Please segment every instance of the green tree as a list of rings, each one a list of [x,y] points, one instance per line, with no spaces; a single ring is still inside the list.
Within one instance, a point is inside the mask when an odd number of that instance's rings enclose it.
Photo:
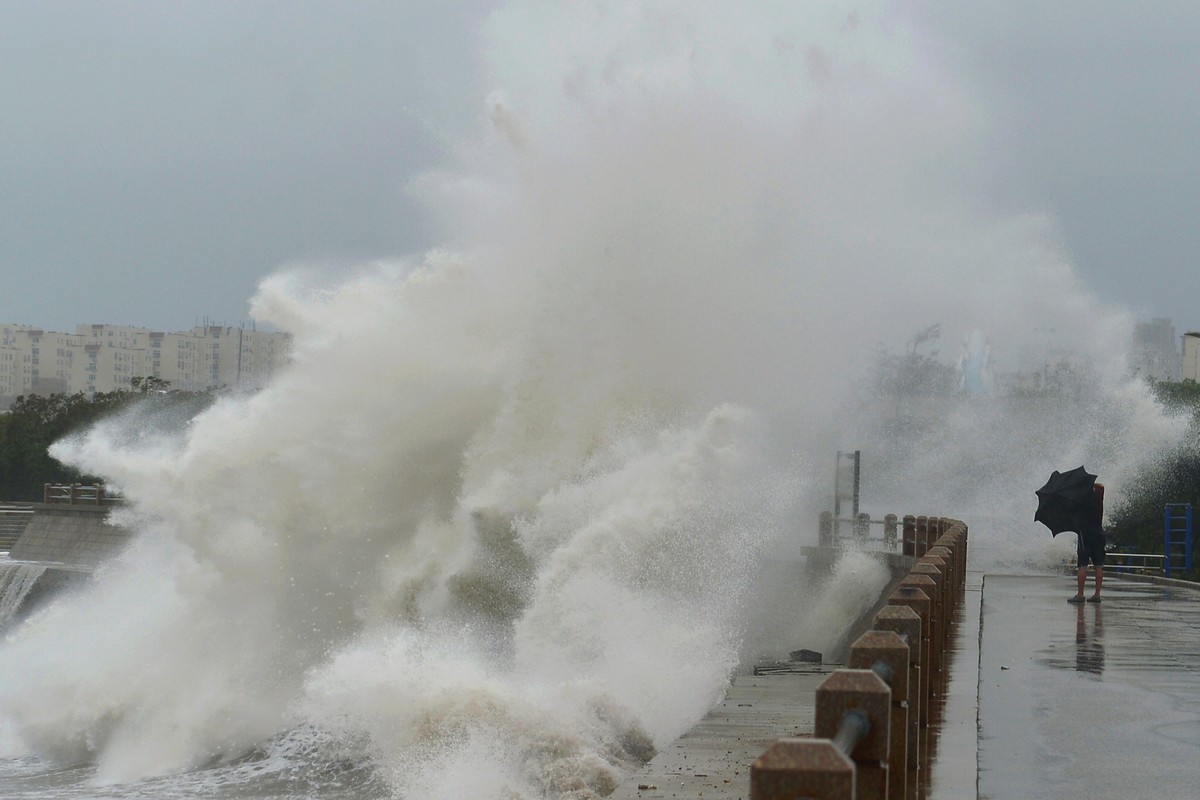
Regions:
[[[944,396],[952,394],[957,384],[957,372],[955,366],[937,361],[939,351],[935,349],[926,354],[918,351],[922,344],[933,342],[940,338],[940,324],[933,324],[916,333],[909,342],[910,347],[906,353],[899,355],[884,350],[878,351],[875,375],[876,390],[885,396],[910,397]]]
[[[1167,503],[1188,503],[1200,509],[1200,384],[1194,381],[1155,381],[1151,386],[1157,400],[1166,410],[1190,416],[1190,424],[1183,440],[1156,460],[1141,467],[1129,482],[1121,502],[1111,511],[1109,519],[1112,539],[1120,548],[1152,553],[1163,553],[1164,508]]]
[[[97,392],[90,397],[84,394],[23,395],[17,398],[7,413],[0,415],[0,498],[30,502],[41,500],[45,483],[98,483],[98,478],[83,474],[51,457],[48,451],[53,443],[137,402],[152,404],[156,408],[178,411],[189,418],[207,407],[215,397],[212,392],[168,392],[169,382],[155,377],[136,377],[131,380],[131,391]]]

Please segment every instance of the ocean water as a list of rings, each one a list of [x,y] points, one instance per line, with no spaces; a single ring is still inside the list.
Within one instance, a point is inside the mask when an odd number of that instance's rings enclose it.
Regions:
[[[5,631],[0,650],[0,795],[9,798],[585,798],[601,796],[704,714],[746,657],[829,638],[879,586],[869,567],[847,560],[836,592],[818,592],[771,568],[816,541],[816,515],[830,506],[835,451],[863,449],[867,510],[989,519],[982,551],[1007,564],[1054,560],[1059,546],[1032,523],[1033,491],[1053,469],[1085,463],[1118,492],[1123,476],[1180,430],[1125,373],[1129,316],[1092,298],[1056,242],[1052,220],[990,215],[967,189],[986,175],[980,110],[900,3],[571,3],[512,2],[482,22],[479,127],[461,134],[452,161],[417,184],[445,231],[443,249],[333,272],[288,268],[261,282],[254,315],[295,334],[294,364],[271,385],[252,395],[226,397],[190,421],[161,420],[140,408],[54,446],[54,456],[105,478],[129,499],[118,521],[138,531],[131,547],[80,588]],[[878,351],[906,353],[926,326],[938,322],[945,342],[990,340],[998,371],[1027,351],[1053,350],[1033,323],[1051,317],[1086,379],[1070,397],[893,399],[872,380]]]

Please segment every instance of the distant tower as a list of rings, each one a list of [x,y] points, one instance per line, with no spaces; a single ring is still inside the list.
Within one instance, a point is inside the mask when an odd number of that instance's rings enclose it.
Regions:
[[[969,333],[965,339],[958,366],[959,376],[959,389],[972,396],[990,396],[993,391],[993,377],[991,367],[991,356],[990,345],[981,331],[975,330]]]

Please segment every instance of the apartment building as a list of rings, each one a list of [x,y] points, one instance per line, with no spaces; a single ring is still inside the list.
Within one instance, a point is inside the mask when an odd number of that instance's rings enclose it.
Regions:
[[[1131,366],[1139,376],[1160,380],[1180,380],[1180,353],[1176,345],[1175,328],[1168,318],[1156,318],[1150,321],[1135,324],[1132,337]]]
[[[23,346],[26,342],[27,332],[33,330],[32,326],[0,324],[0,397],[13,397],[27,390],[31,383],[31,367],[28,350]]]
[[[263,332],[242,327],[204,326],[181,332],[161,332],[139,327],[96,324],[77,326],[74,334],[49,332],[30,326],[0,324],[0,408],[6,407],[20,394],[82,393],[89,394],[128,389],[132,378],[153,376],[169,382],[172,388],[191,391],[220,387],[251,389],[264,387],[289,358],[291,338],[289,334]]]
[[[1200,332],[1187,332],[1181,337],[1182,343],[1182,380],[1200,381]]]

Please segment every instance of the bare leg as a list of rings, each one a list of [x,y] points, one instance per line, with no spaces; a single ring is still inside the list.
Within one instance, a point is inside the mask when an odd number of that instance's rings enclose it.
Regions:
[[[1086,566],[1082,566],[1078,569],[1077,576],[1077,597],[1083,597],[1086,579]]]
[[[1098,597],[1100,596],[1103,579],[1103,567],[1098,565],[1095,568],[1095,591],[1094,596]],[[1082,583],[1080,590],[1082,593]]]

